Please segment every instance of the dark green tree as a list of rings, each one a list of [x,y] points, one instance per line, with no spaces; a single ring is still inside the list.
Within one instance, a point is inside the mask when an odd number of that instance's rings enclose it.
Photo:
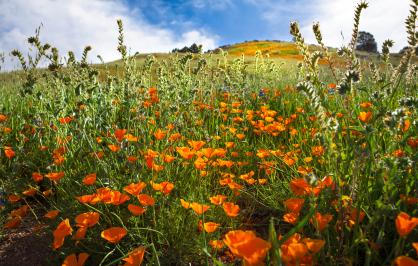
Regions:
[[[181,53],[201,53],[202,51],[202,45],[198,45],[195,43],[194,43],[189,47],[186,46],[181,49],[176,48],[171,51],[174,53],[176,52]]]
[[[409,47],[407,46],[403,47],[399,52],[399,54],[403,55],[407,50]],[[416,46],[415,49],[415,54],[418,55],[418,46]]]
[[[375,40],[373,35],[371,33],[363,31],[360,31],[358,35],[356,46],[356,50],[360,51],[364,51],[368,52],[377,53],[377,44]]]

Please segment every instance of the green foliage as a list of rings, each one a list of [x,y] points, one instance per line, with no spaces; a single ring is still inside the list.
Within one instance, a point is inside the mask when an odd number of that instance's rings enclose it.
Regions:
[[[27,59],[17,50],[12,53],[21,62],[22,72],[13,73],[16,84],[0,83],[0,164],[0,189],[22,198],[18,203],[6,202],[2,211],[0,223],[12,220],[12,211],[27,204],[41,210],[30,217],[48,225],[50,235],[62,220],[68,218],[75,229],[74,218],[82,212],[93,211],[101,214],[99,223],[87,231],[87,237],[77,244],[68,237],[57,253],[62,261],[70,253],[88,252],[90,265],[118,265],[136,247],[145,246],[145,265],[191,264],[196,265],[236,265],[242,257],[231,258],[228,247],[217,250],[208,245],[212,239],[222,240],[225,234],[233,230],[254,230],[259,237],[269,241],[271,248],[265,260],[268,265],[284,265],[289,258],[286,248],[297,232],[306,240],[313,239],[324,241],[319,251],[304,258],[326,265],[388,265],[397,257],[403,255],[414,257],[411,244],[417,234],[416,230],[400,238],[395,226],[395,218],[401,211],[417,218],[418,210],[408,202],[413,201],[418,193],[417,152],[417,81],[414,48],[417,4],[414,0],[407,23],[410,47],[396,67],[391,64],[389,49],[394,43],[389,40],[384,42],[380,62],[362,62],[356,55],[355,49],[361,12],[368,5],[363,1],[357,6],[351,43],[339,50],[345,65],[337,67],[323,41],[319,23],[313,24],[313,30],[320,48],[313,50],[307,45],[296,22],[291,22],[290,31],[303,58],[298,67],[272,59],[258,50],[254,57],[231,57],[222,48],[219,54],[174,53],[161,57],[157,54],[140,58],[130,55],[124,40],[123,22],[118,21],[118,48],[122,61],[98,66],[90,65],[88,58],[91,47],[87,45],[79,61],[70,51],[64,67],[57,49],[39,42],[39,32],[28,40],[37,52]],[[128,211],[127,204],[139,204],[136,196],[130,195],[130,200],[122,204],[95,203],[81,204],[76,198],[83,195],[90,195],[105,187],[123,193],[126,186],[141,181],[147,184],[141,193],[150,195],[157,201],[140,216],[134,216]],[[196,150],[193,159],[186,160],[176,151],[177,147],[191,147],[190,140],[204,142],[204,148],[225,149],[224,157],[212,159]],[[209,197],[223,194],[240,207],[239,215],[234,218],[226,215],[222,207],[210,204]],[[107,243],[99,234],[111,225],[128,229],[128,235],[117,244]],[[289,213],[285,201],[292,198],[304,199],[294,225],[283,217]],[[210,210],[200,215],[180,205],[180,198],[190,202],[210,205]],[[199,229],[198,222],[217,222],[221,225],[213,234]],[[332,216],[328,226],[320,230],[315,221],[319,213]],[[172,183],[175,188],[168,194],[152,187],[152,182],[160,184],[165,181]],[[49,210],[60,210],[58,218],[51,221],[41,217]],[[89,173],[96,173],[97,179],[93,185],[86,185],[83,180]],[[54,172],[65,172],[64,176],[56,181],[45,176]],[[42,59],[49,63],[48,69],[36,69]],[[42,173],[44,180],[37,182],[33,179],[33,173]],[[295,180],[307,183],[305,188],[295,187]],[[199,169],[198,158],[206,162],[205,169]],[[170,140],[174,132],[183,136],[177,140]],[[27,196],[29,187],[35,189],[35,196]],[[116,131],[124,129],[125,133],[119,139]],[[166,156],[174,156],[174,162],[166,162]],[[232,166],[220,166],[226,161],[232,162]],[[327,66],[318,64],[324,58]],[[14,155],[5,155],[12,148]]]

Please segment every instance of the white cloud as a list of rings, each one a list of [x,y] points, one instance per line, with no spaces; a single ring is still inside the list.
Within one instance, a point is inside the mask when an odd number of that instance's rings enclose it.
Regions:
[[[310,17],[310,21],[305,20],[301,22],[301,30],[307,41],[311,43],[316,43],[312,30],[312,21],[319,21],[324,41],[326,45],[337,47],[350,43],[354,19],[354,10],[358,1],[346,0],[314,0],[315,6]],[[384,40],[391,39],[395,41],[395,45],[392,49],[393,52],[397,52],[403,47],[407,45],[407,37],[404,22],[409,13],[409,4],[412,2],[408,0],[369,0],[369,7],[363,11],[360,20],[360,30],[366,31],[372,33],[377,41],[379,51]],[[341,32],[344,37],[342,40]]]
[[[96,54],[101,55],[105,61],[109,61],[121,58],[116,49],[118,36],[116,23],[117,19],[123,19],[125,34],[125,42],[132,52],[166,52],[178,47],[189,45],[195,42],[202,44],[204,49],[211,49],[216,48],[217,36],[209,35],[202,29],[191,29],[178,35],[172,30],[149,24],[138,9],[130,10],[123,1],[111,0],[38,0],[34,1],[18,0],[0,0],[0,52],[8,53],[13,49],[17,48],[26,53],[28,45],[26,39],[34,34],[35,29],[42,23],[41,40],[57,47],[62,55],[70,50],[74,51],[79,57],[85,45],[91,45],[93,49],[90,60],[97,61]],[[17,65],[16,59],[13,63],[7,62],[6,68],[11,69]]]
[[[320,23],[324,41],[326,45],[334,47],[339,47],[350,42],[354,18],[354,11],[357,4],[361,0],[300,0],[296,1],[276,0],[245,0],[251,3],[261,11],[261,15],[264,20],[268,22],[273,29],[271,32],[274,38],[285,39],[290,38],[290,35],[285,36],[274,29],[279,29],[279,32],[283,32],[283,27],[289,28],[289,24],[283,26],[283,18],[287,18],[299,21],[302,33],[308,43],[316,43],[314,35],[312,31],[312,23],[317,21]],[[360,21],[360,30],[366,31],[372,33],[377,41],[379,51],[384,40],[391,39],[396,42],[392,51],[397,52],[403,47],[407,45],[407,40],[404,22],[409,13],[409,8],[410,0],[367,0],[369,7],[363,11]]]

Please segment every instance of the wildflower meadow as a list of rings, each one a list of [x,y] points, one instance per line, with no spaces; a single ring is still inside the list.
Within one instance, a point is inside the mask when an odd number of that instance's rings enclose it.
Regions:
[[[28,58],[16,49],[11,54],[21,63],[21,71],[0,74],[0,239],[29,225],[48,242],[48,255],[44,265],[82,266],[87,265],[266,265],[418,265],[418,192],[417,63],[415,51],[417,40],[416,24],[418,1],[412,0],[406,26],[409,47],[400,59],[394,63],[390,53],[393,41],[385,40],[379,59],[363,60],[357,57],[355,47],[362,11],[369,6],[364,2],[357,4],[350,43],[333,52],[323,43],[319,22],[312,28],[318,43],[314,49],[305,43],[297,22],[290,23],[290,30],[299,52],[298,59],[278,60],[258,51],[248,55],[229,55],[227,50],[211,53],[172,53],[164,55],[131,55],[125,42],[123,21],[117,20],[120,60],[112,63],[92,65],[87,62],[91,47],[86,47],[80,60],[71,52],[63,56],[51,45],[40,41],[39,30],[27,43],[36,52]],[[48,62],[47,68],[37,68],[41,62]]]

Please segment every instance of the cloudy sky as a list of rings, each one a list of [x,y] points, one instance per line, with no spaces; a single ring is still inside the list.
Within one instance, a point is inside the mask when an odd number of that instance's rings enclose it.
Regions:
[[[289,29],[289,21],[298,20],[307,42],[314,43],[314,37],[311,31],[312,22],[319,20],[326,45],[338,47],[349,42],[353,20],[353,13],[357,1],[349,0],[186,0],[182,1],[170,0],[0,0],[0,51],[8,55],[12,49],[17,48],[27,53],[28,49],[25,40],[34,33],[36,28],[42,24],[41,40],[50,43],[64,53],[72,49],[78,57],[86,45],[90,45],[94,48],[89,61],[97,62],[96,55],[99,54],[107,61],[118,59],[116,20],[120,18],[124,21],[126,42],[131,52],[164,52],[196,42],[202,44],[205,50],[215,48],[221,45],[256,39],[290,40]],[[404,21],[408,14],[410,0],[369,0],[369,8],[365,10],[360,23],[360,30],[369,31],[374,35],[379,47],[385,39],[395,40],[394,52],[406,45]],[[14,69],[17,65],[16,61],[6,60],[6,69]]]

